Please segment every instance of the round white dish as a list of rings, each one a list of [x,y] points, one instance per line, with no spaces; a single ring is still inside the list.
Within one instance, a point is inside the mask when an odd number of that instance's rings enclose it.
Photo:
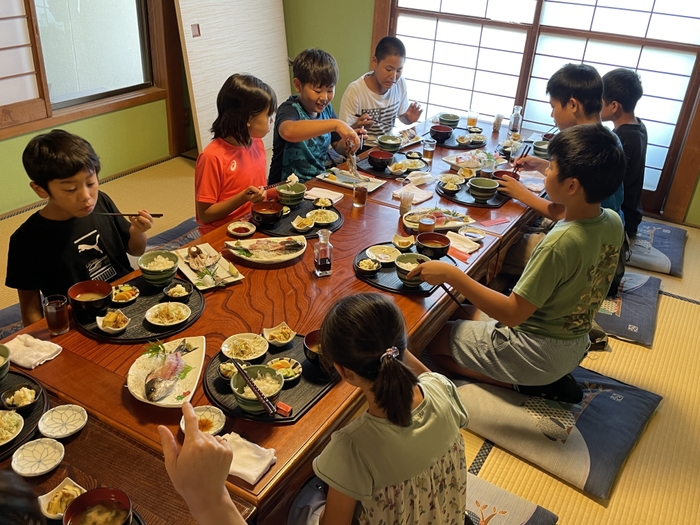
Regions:
[[[62,444],[54,439],[46,438],[42,438],[28,442],[14,452],[11,465],[13,470],[18,474],[25,477],[33,477],[42,475],[52,470],[58,466],[64,457],[65,450]]]
[[[145,315],[147,321],[157,326],[173,326],[186,321],[191,316],[191,310],[187,305],[175,302],[167,302],[155,305],[148,310]],[[163,308],[170,308],[173,313],[177,316],[176,320],[165,322],[158,318],[158,311]]]
[[[0,440],[0,445],[4,445],[17,437],[23,428],[24,424],[24,420],[21,415],[14,411],[6,410],[0,410],[0,417],[14,417],[18,418],[19,422],[18,426],[12,435],[3,440]],[[13,413],[15,415],[9,415]]]
[[[229,234],[235,237],[240,238],[247,237],[253,234],[256,230],[256,226],[250,222],[244,221],[236,221],[231,223],[227,226],[227,230]],[[233,230],[244,228],[247,230],[244,232],[238,232]]]
[[[88,415],[84,408],[78,405],[70,404],[58,406],[46,412],[41,418],[38,425],[39,431],[46,437],[55,439],[64,438],[76,433],[84,427],[88,419]]]
[[[213,435],[218,434],[224,427],[226,420],[224,413],[218,408],[210,405],[200,406],[194,407],[195,414],[197,415],[198,420],[207,419],[209,423],[206,428],[202,429],[203,432]],[[185,426],[184,415],[180,421],[180,427],[183,433],[185,432]]]
[[[397,249],[391,246],[381,245],[377,245],[367,248],[365,254],[371,259],[379,262],[382,264],[393,264],[397,256],[401,255],[401,252]]]
[[[259,334],[249,333],[240,333],[228,337],[222,344],[221,351],[226,357],[246,361],[254,360],[264,355],[269,348],[269,343],[264,337]],[[234,354],[233,343],[239,339],[247,341],[252,348],[252,353],[244,358]]]

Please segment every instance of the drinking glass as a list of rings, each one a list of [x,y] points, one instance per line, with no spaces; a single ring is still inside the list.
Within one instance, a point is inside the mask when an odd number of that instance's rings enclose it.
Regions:
[[[486,159],[481,162],[481,169],[480,176],[486,178],[492,178],[495,167],[495,160]]]
[[[467,125],[468,127],[472,127],[477,126],[478,116],[479,116],[478,112],[470,109],[468,112],[467,117]]]
[[[437,141],[431,138],[427,138],[423,140],[423,159],[427,165],[427,171],[430,171],[434,154],[436,147]]]
[[[44,315],[46,319],[50,334],[54,336],[60,335],[67,332],[70,328],[68,309],[68,301],[66,297],[62,295],[57,294],[44,297],[43,304]]]
[[[353,207],[365,207],[366,205],[368,193],[368,187],[369,183],[363,180],[353,183]]]

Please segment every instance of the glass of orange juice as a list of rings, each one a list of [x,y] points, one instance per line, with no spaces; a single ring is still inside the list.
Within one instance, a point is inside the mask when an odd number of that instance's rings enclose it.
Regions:
[[[468,127],[472,127],[477,126],[478,117],[479,115],[477,111],[471,109],[468,111],[467,118],[467,125]]]

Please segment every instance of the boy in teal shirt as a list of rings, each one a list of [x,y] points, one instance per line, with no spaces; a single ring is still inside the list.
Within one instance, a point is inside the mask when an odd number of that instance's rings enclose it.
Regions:
[[[475,281],[450,264],[434,261],[421,264],[407,276],[417,275],[430,284],[448,283],[493,319],[489,321],[463,321],[447,324],[427,346],[436,363],[453,372],[478,380],[563,402],[575,403],[581,400],[582,392],[571,373],[587,353],[590,344],[588,335],[593,318],[605,298],[616,268],[623,236],[622,222],[618,214],[609,209],[601,209],[600,203],[620,186],[625,167],[625,158],[616,136],[600,123],[570,127],[556,136],[549,145],[550,162],[545,175],[545,188],[552,202],[564,208],[564,215],[535,249],[512,293],[506,296]]]
[[[333,146],[336,151],[342,155],[356,151],[360,144],[358,134],[348,125],[337,117],[331,104],[338,78],[338,68],[335,59],[327,52],[317,49],[307,49],[296,57],[292,65],[294,78],[293,83],[298,94],[283,102],[278,109],[274,128],[273,153],[268,180],[270,184],[284,180],[294,172],[302,182],[306,181],[325,171],[329,146]]]

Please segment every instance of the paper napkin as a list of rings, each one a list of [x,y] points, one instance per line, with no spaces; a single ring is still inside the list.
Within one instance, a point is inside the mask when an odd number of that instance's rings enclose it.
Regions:
[[[452,231],[448,231],[446,234],[451,242],[451,246],[465,253],[469,254],[479,249],[481,245],[464,236]]]
[[[318,198],[327,198],[331,200],[334,204],[338,202],[343,198],[343,194],[341,193],[326,189],[315,187],[306,191],[305,195],[305,199],[314,200]]]
[[[62,351],[62,347],[54,343],[38,339],[26,334],[21,334],[4,344],[10,349],[10,356],[12,363],[28,369],[33,369],[47,361],[53,359]]]
[[[416,171],[409,174],[405,177],[409,182],[416,186],[418,186],[429,183],[433,182],[436,180],[434,176],[427,172],[420,171]]]
[[[260,479],[276,461],[275,453],[275,449],[267,449],[246,440],[234,432],[222,436],[229,444],[233,452],[233,458],[229,473],[240,478],[254,486]]]
[[[427,200],[433,197],[434,193],[430,191],[419,189],[418,187],[411,183],[398,190],[392,191],[392,197],[400,201],[400,193],[404,192],[408,192],[413,193],[413,205],[418,204]]]
[[[544,190],[544,176],[537,171],[522,171],[519,173],[520,177],[520,181],[531,191],[535,193],[539,193]]]

